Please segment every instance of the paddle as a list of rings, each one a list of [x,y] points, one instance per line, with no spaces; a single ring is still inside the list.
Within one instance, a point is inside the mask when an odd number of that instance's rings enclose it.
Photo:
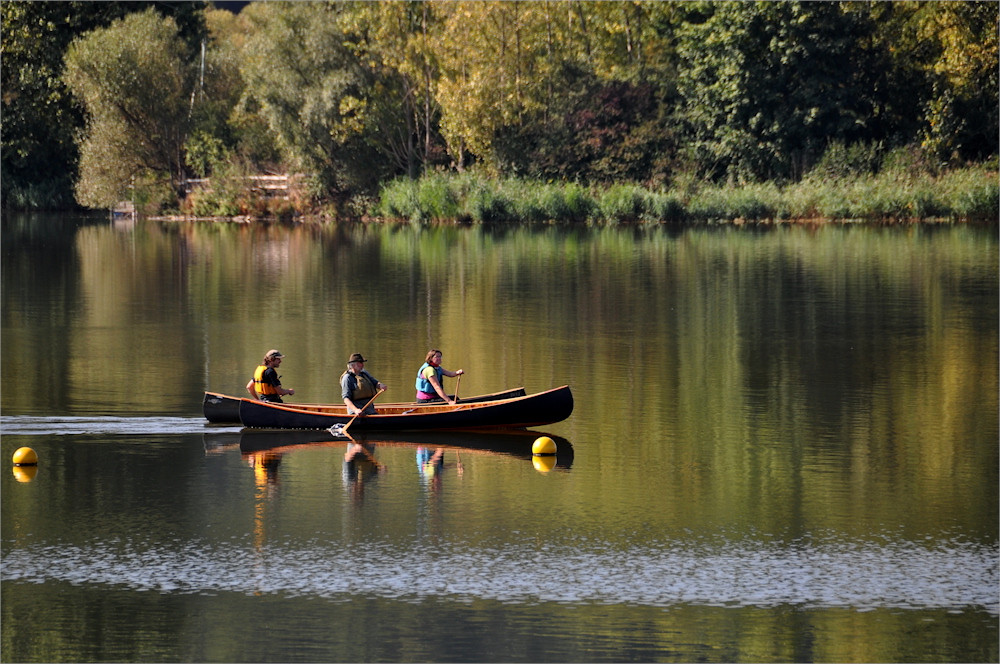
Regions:
[[[454,397],[453,397],[456,404],[458,401],[458,391],[461,379],[461,378],[463,374],[459,374],[457,377],[456,387],[455,390]]]
[[[342,431],[342,435],[347,435],[347,430],[353,423],[374,401],[379,395],[385,391],[384,389],[379,390],[361,410],[355,414],[353,418],[345,425]]]

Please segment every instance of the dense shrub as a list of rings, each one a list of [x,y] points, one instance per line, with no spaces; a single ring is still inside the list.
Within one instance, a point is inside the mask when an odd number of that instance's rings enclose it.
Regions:
[[[645,201],[647,195],[645,191],[636,185],[614,185],[602,194],[598,200],[598,206],[602,220],[608,222],[620,222],[637,221],[641,219],[646,208]]]
[[[406,178],[397,178],[382,187],[378,205],[375,211],[377,215],[392,219],[399,219],[420,220],[420,210],[417,186],[417,181]]]
[[[417,204],[423,215],[433,220],[453,220],[459,217],[459,203],[458,198],[452,188],[452,179],[442,174],[434,173],[419,180],[417,190]]]
[[[511,203],[496,188],[482,184],[473,188],[467,200],[466,207],[466,214],[472,220],[477,222],[488,223],[511,220],[513,216]]]

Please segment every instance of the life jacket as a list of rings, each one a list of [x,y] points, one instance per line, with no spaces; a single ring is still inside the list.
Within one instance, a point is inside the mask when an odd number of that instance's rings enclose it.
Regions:
[[[254,387],[258,395],[277,396],[278,392],[276,388],[268,382],[266,382],[263,378],[265,371],[269,368],[265,365],[259,365],[254,372]]]
[[[418,371],[415,383],[416,390],[432,395],[437,393],[429,380],[424,377],[424,369],[431,366],[429,363],[425,362]],[[442,374],[443,376],[441,367],[434,367],[435,373],[439,384],[443,390]]]
[[[356,385],[351,394],[351,399],[355,401],[366,401],[375,396],[377,392],[377,383],[366,371],[362,370],[361,374],[352,374],[348,371],[341,375],[353,375],[355,379]]]

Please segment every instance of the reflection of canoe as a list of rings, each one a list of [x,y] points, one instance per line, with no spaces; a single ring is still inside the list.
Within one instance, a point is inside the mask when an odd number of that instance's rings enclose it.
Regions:
[[[206,454],[217,453],[223,452],[227,449],[240,444],[240,432],[227,431],[218,433],[207,433],[203,435],[204,446]]]
[[[203,408],[204,416],[209,422],[218,423],[230,423],[237,424],[241,422],[239,414],[240,398],[213,392],[204,392]],[[459,403],[473,403],[483,401],[525,396],[524,388],[517,388],[495,393],[470,397],[462,397]],[[300,408],[332,407],[344,409],[342,404],[284,404]],[[419,405],[415,401],[395,404],[383,404],[383,406],[407,406],[411,407]]]
[[[479,402],[461,401],[455,405],[442,404],[411,406],[381,404],[377,406],[379,414],[354,417],[347,415],[344,406],[308,407],[285,404],[275,404],[247,399],[240,400],[240,417],[244,427],[280,429],[327,429],[336,424],[346,424],[354,420],[349,431],[405,431],[504,428],[521,428],[551,424],[568,418],[573,411],[573,398],[569,386],[563,386],[548,391],[524,396]]]
[[[489,431],[372,432],[357,436],[357,442],[384,447],[418,447],[442,448],[446,450],[487,452],[527,459],[532,457],[532,444],[537,437],[545,435],[553,439],[557,446],[555,468],[571,468],[574,456],[573,445],[564,438],[547,433],[525,430],[494,430]],[[299,431],[291,430],[271,431],[247,429],[240,434],[240,452],[245,455],[267,451],[282,454],[309,447],[324,446],[343,447],[350,441],[334,436],[327,431]]]

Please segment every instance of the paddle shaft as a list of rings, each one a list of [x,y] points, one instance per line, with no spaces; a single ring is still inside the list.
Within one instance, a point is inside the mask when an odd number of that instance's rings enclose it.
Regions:
[[[457,379],[456,386],[454,396],[454,400],[457,404],[458,400],[458,391],[461,379],[461,378],[463,374],[458,374]]]
[[[359,412],[355,414],[353,418],[347,423],[342,431],[345,436],[348,429],[353,423],[374,401],[379,395],[385,391],[384,388],[383,390],[379,390]]]

